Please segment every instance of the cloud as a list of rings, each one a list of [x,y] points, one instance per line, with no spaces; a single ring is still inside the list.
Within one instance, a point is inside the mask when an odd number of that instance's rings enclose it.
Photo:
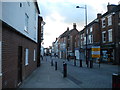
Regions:
[[[102,13],[102,14],[106,12],[107,11],[107,7],[106,7],[109,1],[111,5],[112,4],[117,4],[119,0],[37,0],[39,1],[39,5],[41,13],[41,16],[43,16],[43,18],[46,23],[46,25],[44,27],[44,33],[45,31],[44,40],[45,46],[51,45],[54,40],[55,42],[56,37],[57,37],[64,32],[67,28],[68,26],[71,30],[73,27],[73,23],[75,23],[77,24],[77,28],[79,31],[83,29],[85,25],[85,10],[83,9],[79,9],[81,8],[77,9],[76,7],[77,5],[83,7],[85,6],[83,5],[87,5],[87,9],[88,23],[92,21],[97,18],[97,13]]]

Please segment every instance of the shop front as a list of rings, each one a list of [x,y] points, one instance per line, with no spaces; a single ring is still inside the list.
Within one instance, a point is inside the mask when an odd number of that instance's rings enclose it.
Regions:
[[[109,45],[110,44],[106,45],[102,45],[101,52],[102,63],[103,62],[112,63],[114,63],[115,59],[114,61],[115,56],[114,58],[115,54],[114,44],[113,46],[113,44]]]

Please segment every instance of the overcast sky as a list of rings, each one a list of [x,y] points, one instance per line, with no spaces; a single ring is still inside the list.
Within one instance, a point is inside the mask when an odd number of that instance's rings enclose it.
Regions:
[[[56,38],[57,37],[64,32],[67,28],[68,26],[71,30],[73,27],[73,23],[76,23],[78,31],[82,30],[84,28],[85,24],[85,10],[81,8],[76,8],[76,6],[78,6],[85,7],[83,6],[87,5],[87,10],[88,16],[87,14],[88,23],[89,23],[96,18],[98,12],[102,14],[106,12],[107,10],[108,1],[110,4],[114,4],[118,5],[119,0],[38,0],[40,10],[41,14],[41,15],[46,23],[44,27],[44,47],[48,47],[52,45],[52,42],[54,42]]]

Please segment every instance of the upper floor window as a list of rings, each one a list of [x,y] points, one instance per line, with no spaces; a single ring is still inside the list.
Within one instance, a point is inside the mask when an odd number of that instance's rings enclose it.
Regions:
[[[106,41],[106,31],[103,31],[102,34],[102,42],[105,43]]]
[[[106,27],[105,26],[105,18],[103,18],[102,21],[102,28]]]
[[[89,35],[88,38],[89,38],[88,42],[89,44],[93,43],[93,35]]]
[[[34,18],[36,22],[36,19],[37,13],[35,8],[34,13]]]
[[[88,33],[88,28],[87,30],[87,35]]]
[[[94,31],[93,30],[92,26],[90,29],[90,32]]]
[[[20,3],[20,7],[22,7],[22,3]]]
[[[86,37],[84,35],[84,46],[86,43]]]
[[[112,42],[112,29],[108,30],[108,38],[109,42]]]
[[[28,32],[28,25],[29,17],[25,12],[25,25],[24,30]]]
[[[109,15],[108,18],[108,26],[112,25],[112,15]]]
[[[27,2],[28,6],[30,6],[30,2],[28,0]]]

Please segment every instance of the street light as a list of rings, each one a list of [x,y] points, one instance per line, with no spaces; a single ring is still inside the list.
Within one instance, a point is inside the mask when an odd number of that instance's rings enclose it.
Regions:
[[[83,6],[85,7],[76,6],[76,8],[80,8],[85,9],[85,22],[86,34],[86,63],[88,68],[88,64],[87,53],[87,5]]]

